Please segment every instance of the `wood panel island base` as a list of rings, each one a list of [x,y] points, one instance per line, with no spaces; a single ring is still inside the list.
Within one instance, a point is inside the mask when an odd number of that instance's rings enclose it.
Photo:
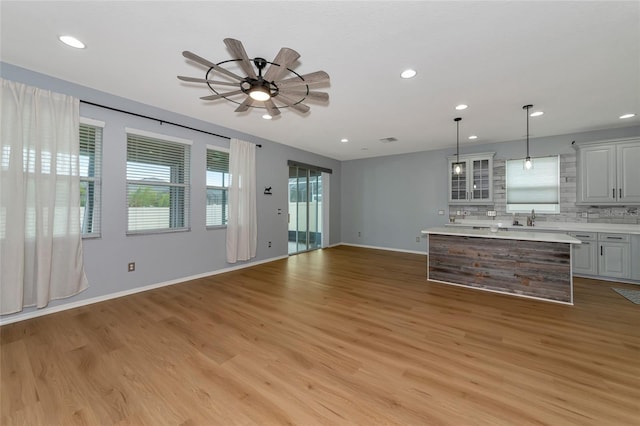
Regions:
[[[423,230],[422,234],[428,234],[429,240],[427,275],[428,280],[478,289],[566,304],[573,304],[573,285],[571,265],[571,244],[580,244],[579,240],[564,234],[509,231],[492,232],[486,229],[452,229],[443,227]]]

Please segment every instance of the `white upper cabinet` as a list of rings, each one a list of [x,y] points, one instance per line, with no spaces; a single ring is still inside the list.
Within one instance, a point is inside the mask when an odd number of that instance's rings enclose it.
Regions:
[[[493,203],[493,161],[494,153],[482,153],[484,154],[464,155],[460,155],[460,160],[461,170],[459,174],[454,173],[454,168],[457,162],[457,156],[448,157],[449,204],[488,204]]]
[[[624,203],[640,203],[640,140],[636,140],[635,142],[623,143],[618,144],[617,149],[617,167],[618,201]]]
[[[640,204],[640,151],[640,139],[621,140],[577,145],[577,203],[596,205],[621,205]]]

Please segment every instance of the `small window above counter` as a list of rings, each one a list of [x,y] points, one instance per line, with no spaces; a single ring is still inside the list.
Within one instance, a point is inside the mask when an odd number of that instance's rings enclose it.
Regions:
[[[457,156],[448,157],[448,171],[449,193],[448,198],[449,204],[484,204],[493,203],[493,160],[495,153],[480,153],[482,154],[464,155],[460,155],[459,160],[460,171],[456,174]]]

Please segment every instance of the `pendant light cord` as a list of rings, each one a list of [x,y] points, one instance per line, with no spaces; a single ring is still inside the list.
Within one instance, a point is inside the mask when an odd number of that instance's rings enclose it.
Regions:
[[[454,120],[456,122],[457,132],[457,138],[456,136],[457,144],[456,143],[457,150],[457,159],[456,164],[460,165],[459,164],[459,122],[460,122],[462,118],[460,117],[454,118]]]
[[[526,110],[526,158],[530,158],[529,151],[529,114],[528,112],[531,107],[533,107],[533,105],[526,105],[522,108]]]

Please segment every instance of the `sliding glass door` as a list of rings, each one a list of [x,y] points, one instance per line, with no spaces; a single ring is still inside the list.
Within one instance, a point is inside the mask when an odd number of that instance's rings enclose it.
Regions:
[[[289,200],[288,253],[292,254],[322,248],[322,175],[320,171],[297,166],[289,166]]]

